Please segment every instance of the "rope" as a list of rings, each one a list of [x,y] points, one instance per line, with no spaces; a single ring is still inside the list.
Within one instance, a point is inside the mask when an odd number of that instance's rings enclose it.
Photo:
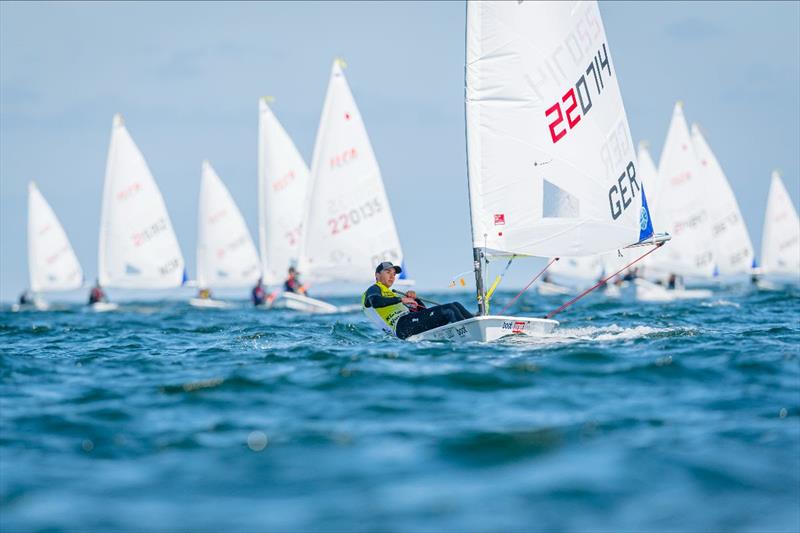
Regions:
[[[625,270],[629,268],[663,245],[663,242],[658,244],[652,249],[630,263],[613,274],[603,279],[602,279],[593,286],[555,310],[546,315],[544,318],[549,319],[556,315],[582,298],[599,287],[606,284],[608,280],[616,276]]]
[[[530,281],[527,286],[521,290],[500,312],[499,315],[501,315],[531,286],[554,262],[560,259],[556,257],[551,259],[549,263]]]
[[[416,296],[416,298],[426,303],[432,304],[437,306],[442,304],[436,302],[428,299],[426,298],[422,298],[418,296]],[[395,294],[402,297],[406,297],[408,293],[403,293],[403,292],[392,289],[391,289]]]

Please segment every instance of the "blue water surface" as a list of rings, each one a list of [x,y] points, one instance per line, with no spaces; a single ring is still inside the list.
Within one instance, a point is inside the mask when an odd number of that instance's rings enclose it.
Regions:
[[[408,343],[380,336],[360,313],[320,316],[253,309],[243,301],[232,310],[202,310],[174,300],[124,304],[117,312],[91,313],[78,304],[47,312],[0,312],[0,529],[4,531],[219,531],[764,531],[800,531],[800,290],[759,291],[732,287],[707,300],[657,305],[610,300],[595,295],[559,315],[563,325],[552,336],[535,339],[514,338],[493,344]],[[538,317],[564,300],[526,293],[511,311]],[[501,293],[495,305],[509,301],[514,293]],[[460,295],[461,303],[474,308],[468,295]],[[448,293],[431,295],[433,299],[453,299]]]

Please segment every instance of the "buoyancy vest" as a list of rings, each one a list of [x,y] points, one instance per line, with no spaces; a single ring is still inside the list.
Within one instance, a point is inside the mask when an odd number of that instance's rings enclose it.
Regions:
[[[409,313],[409,309],[401,302],[378,308],[370,307],[366,307],[366,300],[369,289],[362,294],[362,310],[368,318],[374,322],[379,328],[388,333],[396,336],[396,329],[398,320],[404,315]],[[397,295],[387,287],[379,282],[374,283],[381,290],[381,296],[389,298],[397,298]]]

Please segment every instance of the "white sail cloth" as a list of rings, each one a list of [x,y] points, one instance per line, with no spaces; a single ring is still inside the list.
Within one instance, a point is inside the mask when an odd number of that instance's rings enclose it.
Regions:
[[[749,273],[752,267],[754,254],[751,240],[737,201],[725,174],[697,124],[693,124],[691,130],[692,145],[698,160],[700,174],[708,193],[704,200],[708,208],[716,273],[721,276]]]
[[[701,171],[681,103],[676,103],[659,165],[657,190],[653,204],[653,216],[672,236],[671,244],[648,262],[648,268],[663,273],[673,273],[689,276],[707,278],[712,276],[714,271],[714,246],[711,229],[711,216],[708,197],[709,193],[707,179]]]
[[[200,288],[219,287],[241,287],[253,285],[260,276],[260,266],[257,252],[243,217],[227,188],[208,161],[204,161],[202,167],[198,217],[197,269],[197,283]]]
[[[261,98],[259,103],[258,179],[259,187],[259,240],[261,255],[261,267],[265,284],[276,284],[284,279],[288,269],[298,258],[309,176],[309,169],[289,136],[269,107],[266,98]]]
[[[796,278],[800,275],[800,219],[778,171],[773,171],[771,181],[763,229],[761,255],[762,262],[761,266],[763,271],[768,274],[792,275]]]
[[[468,2],[467,13],[466,109],[468,159],[473,245],[497,254],[521,254],[541,256],[584,256],[613,250],[639,241],[653,233],[638,171],[635,153],[611,55],[596,2]]]
[[[35,292],[46,291],[62,291],[80,288],[83,281],[83,271],[69,240],[61,224],[51,207],[41,193],[35,183],[30,182],[28,186],[28,221],[27,229],[29,278],[31,290]]]
[[[114,116],[105,176],[99,242],[98,265],[98,278],[101,285],[122,288],[149,289],[178,287],[184,279],[184,260],[161,194],[144,158],[128,132],[120,115]]]
[[[368,282],[372,280],[375,266],[385,260],[400,264],[403,259],[403,253],[378,165],[362,119],[338,60],[334,61],[315,144],[308,197],[303,225],[299,268],[306,280]]]

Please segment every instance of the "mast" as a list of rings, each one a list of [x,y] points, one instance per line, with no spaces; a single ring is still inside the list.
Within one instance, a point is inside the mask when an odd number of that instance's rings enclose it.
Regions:
[[[469,162],[469,147],[467,125],[467,119],[468,111],[467,104],[468,100],[467,89],[467,72],[469,61],[468,55],[469,51],[467,30],[469,23],[469,19],[468,15],[470,2],[465,2],[465,9],[467,13],[465,15],[465,55],[464,78],[464,102],[465,124],[465,138],[467,169],[467,178],[470,220],[470,232],[474,243],[475,225],[473,219],[473,209],[472,188],[470,179]],[[473,265],[476,283],[476,295],[478,306],[478,314],[484,317],[487,313],[485,302],[485,292],[483,282],[482,263],[483,255],[481,249],[477,247],[473,247]],[[472,6],[475,8],[480,6]]]

